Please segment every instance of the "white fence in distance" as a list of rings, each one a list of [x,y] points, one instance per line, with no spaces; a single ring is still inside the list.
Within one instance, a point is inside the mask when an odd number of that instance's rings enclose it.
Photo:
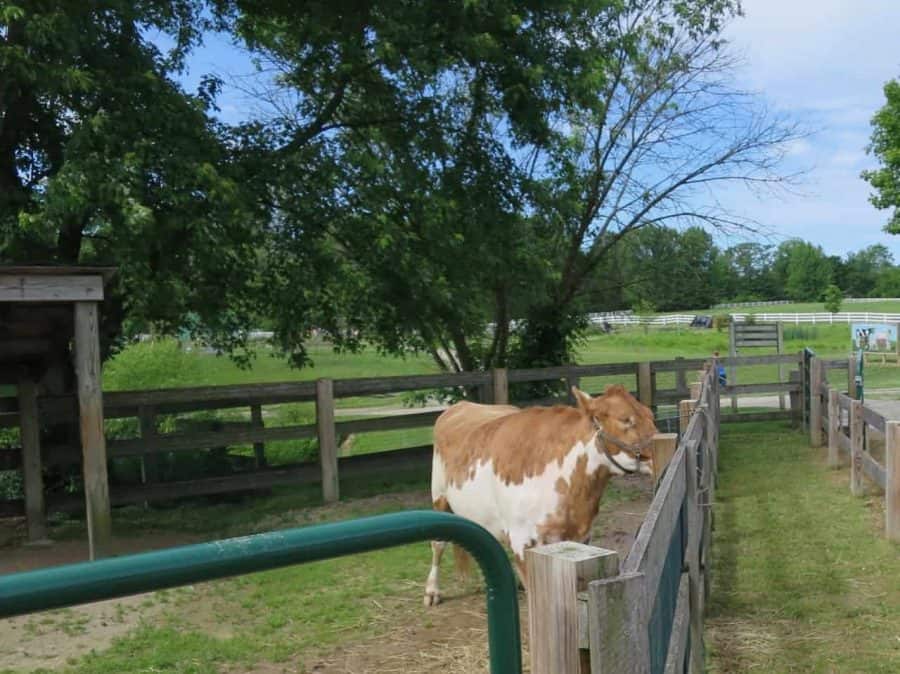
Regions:
[[[889,323],[900,323],[900,313],[848,312],[833,313],[823,312],[813,312],[809,313],[760,313],[752,314],[754,320],[758,323],[813,324]],[[675,314],[649,317],[635,316],[602,316],[593,314],[588,317],[593,325],[599,325],[605,322],[615,326],[657,326],[690,325],[698,314]],[[734,322],[744,323],[751,314],[741,313],[731,313]]]

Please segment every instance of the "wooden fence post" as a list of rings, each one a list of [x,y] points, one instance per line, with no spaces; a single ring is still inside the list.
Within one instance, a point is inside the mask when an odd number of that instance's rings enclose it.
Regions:
[[[643,573],[629,573],[591,583],[589,587],[589,607],[591,667],[592,674],[616,674],[622,672],[638,674],[650,674],[650,650],[647,613],[646,580]]]
[[[140,406],[138,409],[138,414],[140,429],[140,437],[145,440],[155,438],[157,434],[155,418],[155,409],[151,406]],[[157,482],[159,478],[159,465],[158,461],[159,457],[158,453],[149,453],[141,455],[141,463],[142,483],[147,484]],[[148,504],[145,501],[145,508]]]
[[[856,357],[852,355],[848,358],[848,396],[856,400],[858,397],[858,392],[856,386],[856,380],[855,376],[856,370]]]
[[[638,383],[638,396],[641,403],[648,407],[652,408],[653,404],[653,390],[651,364],[650,362],[640,362],[637,369]]]
[[[862,495],[864,490],[862,465],[863,437],[864,422],[862,404],[859,400],[852,400],[850,407],[850,485],[851,493],[857,496]]]
[[[578,594],[587,591],[589,581],[615,576],[618,572],[618,557],[616,552],[575,542],[566,541],[527,550],[525,554],[530,642],[531,674],[589,674],[591,670],[589,645],[587,600],[581,601]]]
[[[257,468],[265,467],[267,464],[265,453],[265,442],[255,442],[253,446]],[[251,406],[251,425],[255,428],[264,429],[264,422],[262,414],[262,406],[258,404]]]
[[[729,355],[732,359],[737,356],[736,341],[736,329],[733,315],[729,323]],[[733,387],[737,384],[736,367],[731,365],[728,372],[728,385]],[[738,413],[738,396],[735,394],[731,396],[732,413]]]
[[[686,369],[678,369],[675,374],[676,378],[676,389],[680,395],[688,395],[688,388],[686,378]],[[679,356],[675,357],[675,361],[683,361],[684,357]]]
[[[678,433],[658,433],[653,437],[652,454],[654,492],[662,476],[677,448]]]
[[[28,543],[39,543],[47,541],[47,534],[45,517],[46,513],[42,470],[39,415],[37,398],[38,390],[36,382],[24,374],[18,379],[18,398],[25,505]]]
[[[316,383],[316,419],[321,471],[322,475],[322,489],[323,499],[326,503],[337,501],[339,497],[339,480],[333,392],[333,381],[329,379],[319,379]]]
[[[900,541],[900,422],[894,421],[886,421],[885,436],[886,480],[885,484],[886,514],[886,535],[889,540]]]
[[[74,310],[75,322],[75,357],[83,466],[84,488],[86,504],[90,560],[107,555],[111,538],[111,516],[108,481],[106,444],[104,431],[100,357],[98,309],[96,302],[76,302]]]
[[[508,373],[507,368],[495,368],[491,370],[492,392],[492,404],[508,404],[509,400],[508,387]]]
[[[783,346],[784,342],[783,337],[783,327],[780,321],[776,323],[777,327],[777,344],[776,351],[779,356],[783,353]],[[779,362],[777,367],[778,369],[778,382],[781,383],[785,382],[784,363]],[[779,409],[782,410],[786,409],[786,401],[784,393],[779,393]]]
[[[822,422],[822,401],[821,397],[822,369],[820,359],[815,357],[811,359],[810,368],[810,445],[813,447],[821,447],[823,443]]]
[[[683,400],[679,402],[679,425],[680,433],[684,434],[686,431],[696,407],[696,401],[692,400]]]
[[[838,399],[838,391],[835,389],[829,389],[828,398],[828,444],[827,465],[832,468],[839,468],[841,463],[840,456],[840,447],[838,441],[838,433],[840,433],[841,421],[841,411]]]

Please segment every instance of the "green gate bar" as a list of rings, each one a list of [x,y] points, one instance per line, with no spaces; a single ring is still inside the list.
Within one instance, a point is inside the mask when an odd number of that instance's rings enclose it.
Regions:
[[[112,598],[331,558],[426,540],[452,541],[465,547],[479,563],[485,577],[491,674],[521,674],[520,630],[516,580],[505,550],[488,532],[475,523],[452,514],[422,510],[390,514],[310,527],[289,529],[150,552],[0,576],[0,618]]]

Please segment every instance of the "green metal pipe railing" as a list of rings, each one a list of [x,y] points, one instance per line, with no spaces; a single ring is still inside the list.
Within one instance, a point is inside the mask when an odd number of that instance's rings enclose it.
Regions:
[[[331,558],[421,541],[434,540],[451,541],[465,547],[480,565],[485,577],[491,674],[521,674],[520,631],[516,579],[504,549],[487,531],[473,522],[451,514],[432,511],[408,511],[311,527],[291,529],[172,548],[157,551],[0,576],[0,618],[112,598]]]

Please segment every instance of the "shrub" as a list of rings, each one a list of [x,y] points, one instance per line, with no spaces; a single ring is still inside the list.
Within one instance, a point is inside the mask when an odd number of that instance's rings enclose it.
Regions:
[[[832,313],[839,313],[843,299],[843,296],[840,288],[833,284],[830,284],[826,289],[824,293],[824,307],[827,312]]]
[[[105,365],[103,374],[105,390],[152,389],[202,384],[201,361],[183,349],[174,339],[163,339],[131,344],[117,354]]]
[[[713,325],[718,331],[722,331],[730,326],[731,322],[731,315],[726,313],[727,314],[718,314],[713,316]]]

